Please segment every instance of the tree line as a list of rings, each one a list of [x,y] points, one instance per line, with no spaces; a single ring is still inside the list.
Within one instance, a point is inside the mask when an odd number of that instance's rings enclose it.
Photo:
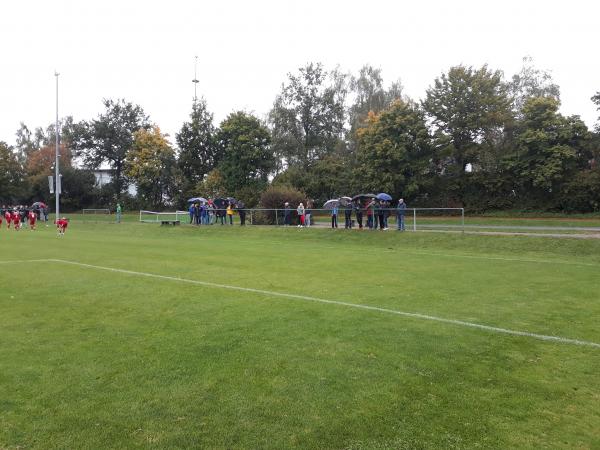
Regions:
[[[260,205],[261,196],[267,189],[296,194],[319,203],[333,197],[362,192],[386,192],[418,206],[463,206],[471,211],[512,209],[546,211],[592,212],[600,210],[600,117],[595,129],[590,130],[578,115],[565,116],[560,113],[560,90],[548,72],[536,68],[527,57],[520,72],[510,77],[488,67],[454,66],[435,79],[420,102],[405,96],[400,80],[385,85],[380,69],[367,65],[354,75],[335,69],[329,70],[319,63],[309,63],[288,75],[264,120],[244,110],[231,113],[217,126],[204,98],[193,103],[189,118],[175,135],[175,147],[139,106],[123,100],[104,99],[102,112],[94,119],[75,122],[69,116],[60,122],[63,207],[74,210],[89,207],[112,207],[118,200],[130,208],[154,208],[183,207],[189,197],[200,195],[207,197],[230,196],[243,199],[248,207]],[[54,125],[32,131],[22,122],[14,148],[0,141],[0,203],[26,203],[36,200],[51,201],[47,180],[54,163]],[[108,185],[97,187],[92,170],[102,166],[110,166],[113,180]],[[127,184],[135,183],[137,196],[127,194]],[[600,112],[600,91],[591,97]]]

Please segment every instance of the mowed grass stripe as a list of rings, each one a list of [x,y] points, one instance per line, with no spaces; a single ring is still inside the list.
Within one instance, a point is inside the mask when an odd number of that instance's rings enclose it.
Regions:
[[[595,268],[575,265],[545,264],[459,257],[460,252],[468,249],[469,253],[484,252],[491,257],[516,259],[531,258],[559,262],[567,257],[581,258],[583,262],[593,262],[599,246],[592,243],[582,246],[580,242],[551,241],[526,238],[499,238],[455,239],[451,237],[424,238],[414,235],[320,230],[248,228],[162,229],[158,227],[131,224],[124,228],[108,225],[75,227],[65,239],[58,239],[46,232],[10,235],[7,244],[20,244],[19,257],[54,257],[86,263],[230,285],[245,286],[277,292],[294,293],[402,311],[413,311],[437,317],[460,319],[469,322],[545,335],[572,337],[592,342],[600,342],[597,327],[587,319],[600,313],[600,306],[594,293]],[[411,256],[413,251],[432,254]],[[46,241],[41,246],[38,239]]]
[[[254,293],[296,300],[301,300],[347,307],[384,313],[460,326],[478,329],[485,331],[532,338],[539,340],[575,345],[600,348],[600,343],[557,336],[539,334],[526,331],[515,330],[458,320],[417,313],[389,309],[380,307],[346,302],[296,294],[292,294],[253,288],[209,282],[200,280],[194,280],[164,275],[129,270],[89,264],[59,259],[48,259],[41,262],[54,262],[87,268],[144,277],[204,286],[208,287]],[[33,260],[24,262],[40,262],[40,260]]]

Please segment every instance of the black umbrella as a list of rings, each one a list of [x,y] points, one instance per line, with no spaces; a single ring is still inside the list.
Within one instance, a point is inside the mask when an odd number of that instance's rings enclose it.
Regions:
[[[221,209],[225,208],[228,204],[230,202],[226,199],[222,198],[217,198],[213,200],[213,203],[216,208]]]
[[[244,209],[245,207],[245,203],[242,201],[237,201],[236,205],[238,209]]]
[[[370,199],[376,198],[376,195],[372,194],[359,194],[353,197],[352,198],[353,201],[357,200]]]

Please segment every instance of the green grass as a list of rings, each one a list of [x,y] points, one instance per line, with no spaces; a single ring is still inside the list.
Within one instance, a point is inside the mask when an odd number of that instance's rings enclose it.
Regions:
[[[337,448],[344,449],[497,448],[600,448],[600,349],[510,335],[360,309],[113,272],[56,262],[0,264],[0,448]],[[52,227],[31,231],[0,230],[1,260],[56,258],[107,267],[348,302],[600,343],[598,281],[600,270],[600,242],[565,239],[418,233],[334,231],[325,229],[213,227],[166,227],[133,223],[79,223],[75,219],[64,238],[57,238]]]

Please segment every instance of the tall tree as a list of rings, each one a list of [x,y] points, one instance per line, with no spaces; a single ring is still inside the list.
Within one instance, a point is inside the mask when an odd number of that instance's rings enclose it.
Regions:
[[[434,126],[440,146],[452,159],[455,171],[460,174],[464,173],[468,163],[475,165],[479,162],[479,150],[495,145],[501,137],[504,126],[511,118],[510,100],[507,94],[507,86],[503,81],[501,71],[490,71],[487,66],[476,69],[462,66],[451,67],[447,74],[442,74],[427,91],[423,106]]]
[[[16,154],[11,147],[4,142],[0,141],[0,200],[1,204],[10,204],[21,201],[23,194],[23,167]]]
[[[159,208],[172,198],[175,190],[177,175],[177,164],[174,151],[167,140],[158,127],[154,126],[151,130],[140,129],[134,133],[134,141],[131,151],[127,154],[126,165],[126,175],[137,184],[138,194],[150,206]]]
[[[180,132],[176,134],[176,140],[179,150],[178,165],[183,177],[182,188],[182,195],[186,198],[195,194],[194,189],[216,165],[220,159],[219,148],[216,142],[215,133],[215,128],[213,124],[213,115],[208,111],[205,99],[194,103],[190,117],[190,121],[183,124]]]
[[[380,68],[375,68],[367,64],[360,69],[358,76],[353,76],[350,81],[350,89],[355,97],[353,104],[349,108],[350,123],[352,132],[364,125],[369,113],[370,112],[377,113],[390,106],[393,101],[401,99],[402,95],[402,85],[400,81],[393,82],[389,89],[385,88]]]
[[[223,178],[223,184],[231,193],[236,193],[245,188],[264,188],[267,184],[270,174],[275,167],[275,156],[271,147],[271,136],[268,129],[253,115],[240,111],[229,115],[221,124],[217,137],[219,144],[223,150],[223,158],[219,165],[219,171]]]
[[[529,98],[540,97],[550,97],[560,101],[560,89],[558,85],[554,83],[550,72],[536,68],[531,57],[523,57],[523,65],[519,73],[513,75],[512,79],[508,84],[508,90],[513,102],[513,108],[517,116],[521,116],[524,104]]]
[[[336,70],[327,72],[320,63],[311,63],[299,69],[297,74],[288,74],[288,82],[282,88],[269,115],[273,136],[273,146],[276,153],[289,165],[310,163],[332,152],[344,134],[345,114],[345,99],[347,92],[346,76]]]
[[[21,161],[25,162],[31,153],[39,149],[39,143],[35,141],[35,136],[23,122],[20,122],[20,126],[16,133],[16,149],[19,157]]]
[[[357,131],[358,140],[357,165],[355,176],[363,190],[384,191],[396,196],[402,196],[413,198],[417,195],[428,175],[432,150],[431,139],[426,123],[423,111],[414,103],[397,100],[387,109],[378,114],[370,113],[365,127]]]
[[[526,100],[523,109],[523,118],[520,124],[517,139],[520,154],[517,165],[524,189],[541,199],[545,199],[558,193],[562,185],[571,179],[577,171],[588,166],[589,154],[587,145],[590,135],[584,122],[577,116],[565,117],[558,113],[559,104],[558,100],[548,97],[539,97]]]
[[[110,99],[104,99],[103,104],[106,111],[90,122],[81,122],[74,127],[72,138],[78,156],[82,156],[85,165],[90,168],[96,168],[103,164],[107,164],[113,169],[113,185],[116,196],[119,200],[126,187],[125,166],[127,156],[133,145],[135,132],[141,129],[148,129],[150,126],[148,117],[140,106],[128,102],[123,99],[115,101]]]
[[[599,91],[591,98],[592,102],[596,103],[597,109],[600,113],[600,91]],[[597,133],[600,133],[600,115],[599,117],[595,128]]]
[[[271,148],[271,139],[269,131],[257,118],[244,112],[236,112],[229,115],[221,124],[217,136],[219,144],[222,148],[223,157],[218,167],[223,179],[224,186],[232,193],[236,193],[245,188],[264,188],[268,181],[268,177],[275,167],[275,157]]]

